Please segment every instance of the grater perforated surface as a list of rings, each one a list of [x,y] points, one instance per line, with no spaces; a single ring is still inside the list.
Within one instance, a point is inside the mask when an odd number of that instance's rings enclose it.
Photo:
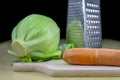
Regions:
[[[76,21],[76,20],[80,22],[82,24],[84,32],[84,47],[97,48],[103,47],[102,46],[102,37],[101,26],[101,22],[100,7],[100,0],[69,0],[68,3],[68,11],[67,24],[67,28],[69,24],[73,22],[71,21]],[[69,35],[71,34],[66,34]],[[77,35],[72,35],[75,36]],[[78,37],[80,37],[79,35]],[[79,42],[78,43],[79,45]]]

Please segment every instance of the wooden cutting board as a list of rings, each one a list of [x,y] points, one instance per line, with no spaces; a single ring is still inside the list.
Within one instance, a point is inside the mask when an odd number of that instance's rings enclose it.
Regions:
[[[72,65],[68,64],[62,60],[54,60],[46,62],[34,63],[24,63],[18,62],[13,64],[13,67],[14,71],[19,72],[41,72],[46,74],[50,76],[120,76],[120,67],[110,66],[90,66],[76,65]]]

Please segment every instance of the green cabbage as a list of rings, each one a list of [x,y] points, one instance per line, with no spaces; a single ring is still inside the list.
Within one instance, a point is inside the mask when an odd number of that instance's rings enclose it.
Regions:
[[[37,14],[32,14],[30,15],[29,15],[22,19],[14,28],[11,35],[12,40],[11,45],[11,50],[8,50],[8,54],[9,52],[12,56],[13,55],[18,58],[23,62],[32,62],[45,61],[53,59],[60,59],[61,57],[61,51],[59,50],[58,49],[60,37],[60,30],[58,26],[54,20],[53,20],[49,17],[43,15]]]

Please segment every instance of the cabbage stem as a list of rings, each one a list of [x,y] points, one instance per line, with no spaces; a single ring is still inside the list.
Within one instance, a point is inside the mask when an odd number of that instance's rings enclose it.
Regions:
[[[22,57],[26,56],[26,50],[24,45],[19,41],[16,41],[12,43],[11,46],[11,47],[15,52],[18,57]]]

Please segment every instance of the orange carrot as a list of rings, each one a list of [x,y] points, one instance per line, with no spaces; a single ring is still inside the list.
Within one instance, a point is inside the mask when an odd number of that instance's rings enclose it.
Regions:
[[[120,50],[114,49],[99,48],[71,48],[73,49],[69,49],[65,50],[62,56],[63,60],[70,64],[74,64],[89,65],[109,65],[120,66]]]

